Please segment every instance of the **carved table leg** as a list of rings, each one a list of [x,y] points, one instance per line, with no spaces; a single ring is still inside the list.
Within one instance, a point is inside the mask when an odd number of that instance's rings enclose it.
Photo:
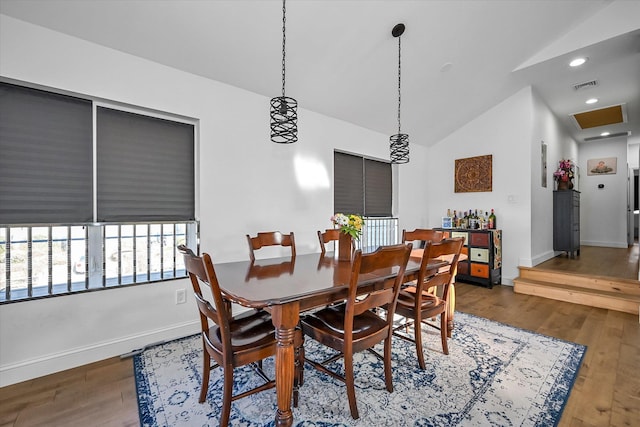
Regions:
[[[288,304],[272,306],[272,320],[276,330],[277,347],[276,354],[276,388],[278,409],[275,418],[275,426],[283,426],[290,427],[293,423],[293,414],[291,408],[291,401],[293,389],[294,377],[294,368],[295,350],[294,346],[295,328],[298,323],[299,317],[299,305],[296,301]]]
[[[455,289],[455,284],[453,280],[450,285],[448,299],[447,304],[448,302],[447,313],[447,337],[451,338],[454,327],[455,298],[456,294]]]

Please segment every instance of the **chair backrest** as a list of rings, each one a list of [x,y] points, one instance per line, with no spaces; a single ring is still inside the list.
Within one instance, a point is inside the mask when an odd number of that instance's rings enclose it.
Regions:
[[[427,241],[436,242],[441,242],[444,238],[444,233],[441,231],[430,229],[416,229],[412,231],[403,230],[402,237],[402,242],[404,243],[416,241],[429,242]]]
[[[457,270],[457,266],[464,241],[464,237],[459,237],[444,240],[437,242],[427,241],[421,262],[421,267],[417,283],[417,289],[416,294],[419,295],[422,291],[432,287],[443,287],[442,294],[442,299],[446,300],[448,298],[449,286]],[[449,261],[448,266],[439,269],[435,275],[429,275],[427,271],[427,267],[429,260],[439,258]]]
[[[317,231],[321,252],[323,256],[326,252],[325,244],[330,242],[339,240],[339,236],[340,230],[338,229],[326,229],[325,232]]]
[[[364,254],[359,248],[355,254],[355,258],[352,265],[345,319],[345,337],[353,332],[353,317],[373,308],[386,306],[387,310],[387,315],[391,323],[400,287],[403,282],[405,270],[412,250],[412,243],[386,246],[380,246],[375,252]],[[384,287],[363,297],[358,295],[358,284],[361,276],[376,272],[384,274],[397,271],[397,275],[393,280],[385,282]]]
[[[296,255],[294,233],[284,234],[278,231],[272,232],[259,232],[255,238],[247,234],[246,236],[248,241],[250,252],[250,257],[251,261],[255,261],[255,256],[254,251],[266,246],[282,246],[291,248],[291,256],[293,259]]]
[[[183,254],[185,267],[190,279],[199,311],[201,323],[201,330],[204,338],[208,340],[209,320],[217,324],[220,329],[222,343],[224,351],[231,351],[231,339],[229,323],[230,316],[229,305],[225,300],[222,295],[211,258],[206,252],[202,257],[196,256],[192,250],[183,245],[179,245],[178,250]],[[203,294],[201,285],[210,289],[214,302],[213,306]]]

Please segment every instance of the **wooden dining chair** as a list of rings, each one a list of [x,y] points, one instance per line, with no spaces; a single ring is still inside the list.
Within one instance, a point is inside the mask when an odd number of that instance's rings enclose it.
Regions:
[[[321,253],[323,255],[325,255],[326,249],[325,245],[330,242],[339,240],[339,236],[340,230],[338,229],[327,229],[323,232],[319,230],[317,232],[320,245]]]
[[[444,239],[444,234],[442,231],[430,229],[416,229],[412,231],[408,231],[405,229],[403,229],[402,236],[402,242],[404,243],[416,241],[426,242],[429,241],[435,242],[439,242]]]
[[[401,289],[397,301],[395,313],[405,318],[404,322],[394,327],[394,335],[415,343],[419,366],[424,370],[425,364],[422,343],[422,325],[426,324],[440,330],[443,352],[448,355],[447,330],[447,320],[449,291],[457,266],[464,239],[460,238],[446,239],[437,243],[427,241],[423,254],[418,279],[410,285]],[[436,273],[427,270],[428,260],[439,258],[450,261],[448,265],[440,268]],[[407,330],[412,324],[414,328],[413,338],[397,332],[401,329]],[[440,325],[427,321],[440,315]]]
[[[187,246],[181,245],[177,247],[184,257],[184,263],[192,285],[200,317],[203,348],[203,368],[201,392],[199,398],[200,403],[205,401],[208,390],[211,369],[222,366],[224,378],[222,394],[222,405],[219,425],[228,426],[232,401],[275,387],[275,380],[270,380],[263,371],[261,361],[266,358],[275,355],[277,342],[270,314],[264,310],[248,310],[236,316],[231,315],[230,306],[222,295],[211,258],[208,254],[198,257]],[[233,396],[234,369],[249,364],[265,382],[261,385]],[[298,328],[294,337],[297,357],[294,377],[293,404],[297,408],[299,388],[302,382],[302,372],[304,361],[303,333]],[[203,296],[202,285],[210,289],[213,300],[213,305]],[[211,357],[217,363],[211,367]]]
[[[410,254],[413,245],[381,246],[373,253],[363,255],[361,250],[357,250],[352,265],[347,299],[344,303],[330,306],[302,317],[301,322],[303,333],[340,353],[322,362],[305,359],[313,367],[341,381],[345,382],[351,415],[355,419],[359,418],[356,400],[354,381],[353,354],[368,349],[384,362],[384,369],[386,388],[389,392],[393,392],[391,365],[391,344],[394,307]],[[387,272],[392,269],[398,270],[394,280],[386,280],[383,288],[364,296],[358,294],[358,283],[361,275],[372,273],[378,270]],[[344,357],[344,377],[325,366],[340,358]],[[389,306],[387,318],[379,317],[372,309],[381,306]],[[384,340],[384,357],[370,349],[376,344]]]
[[[264,247],[271,246],[277,246],[290,247],[291,251],[291,257],[295,258],[296,254],[295,245],[294,233],[284,234],[278,231],[271,232],[259,232],[254,238],[249,235],[246,235],[249,246],[251,261],[255,261],[255,256],[254,251],[258,250]]]

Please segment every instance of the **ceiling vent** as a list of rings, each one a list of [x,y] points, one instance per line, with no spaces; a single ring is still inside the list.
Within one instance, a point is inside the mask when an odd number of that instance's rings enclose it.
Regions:
[[[624,131],[626,132],[613,133],[606,136],[600,136],[588,137],[583,140],[586,142],[612,138],[624,136],[628,136],[632,133],[628,131]]]
[[[599,84],[597,80],[591,80],[593,81],[589,81],[581,83],[575,84],[572,86],[575,91],[577,91],[590,88],[595,87]]]

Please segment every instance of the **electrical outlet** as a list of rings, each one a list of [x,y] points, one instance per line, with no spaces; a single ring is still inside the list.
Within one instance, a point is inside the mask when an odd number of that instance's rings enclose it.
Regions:
[[[178,289],[177,291],[176,289],[175,301],[176,299],[176,304],[182,304],[186,302],[186,293],[185,289]]]

